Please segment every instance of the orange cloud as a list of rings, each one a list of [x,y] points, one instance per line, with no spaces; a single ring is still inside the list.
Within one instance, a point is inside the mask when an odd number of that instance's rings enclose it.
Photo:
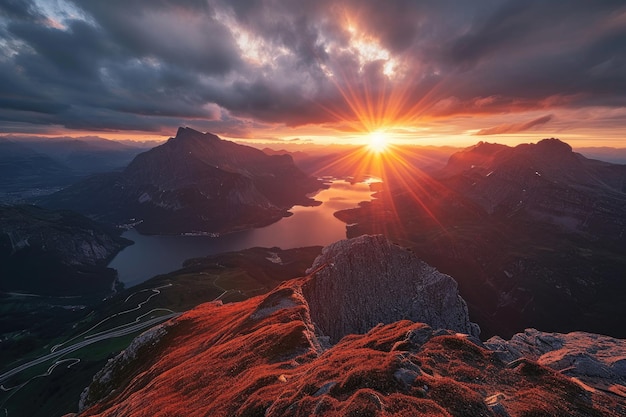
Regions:
[[[539,125],[545,124],[552,120],[553,115],[548,115],[535,119],[525,123],[504,124],[493,127],[482,129],[474,134],[478,136],[493,135],[509,133],[515,133],[525,131]]]

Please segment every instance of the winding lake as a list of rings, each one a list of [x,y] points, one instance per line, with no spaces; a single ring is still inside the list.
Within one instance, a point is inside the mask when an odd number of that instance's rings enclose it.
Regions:
[[[358,206],[358,202],[370,200],[372,193],[367,182],[353,184],[340,180],[334,180],[328,189],[322,190],[314,198],[323,203],[319,206],[311,207],[296,206],[291,209],[292,215],[266,227],[233,233],[214,238],[205,236],[148,236],[139,234],[136,230],[128,230],[122,236],[136,243],[124,249],[110,262],[109,267],[117,269],[119,280],[129,287],[136,285],[156,275],[165,273],[181,268],[183,260],[225,252],[236,251],[253,247],[278,247],[285,249],[308,246],[325,245],[346,238],[346,225],[333,216],[334,212]]]

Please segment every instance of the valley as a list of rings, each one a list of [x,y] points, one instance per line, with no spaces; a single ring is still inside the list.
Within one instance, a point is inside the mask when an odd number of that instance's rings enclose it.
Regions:
[[[126,144],[94,137],[80,138],[71,138],[23,137],[19,135],[2,135],[0,139],[0,203],[23,203],[35,197],[51,194],[92,174],[120,170],[138,154],[153,146],[139,143]]]
[[[216,236],[199,236],[143,235],[134,229],[123,233],[122,237],[132,240],[134,244],[125,248],[112,259],[108,266],[118,271],[118,281],[129,287],[154,276],[178,269],[189,258],[256,247],[279,247],[283,249],[312,246],[323,246],[344,238],[346,234],[346,225],[334,216],[335,211],[357,207],[360,202],[371,200],[370,184],[362,183],[350,183],[344,180],[325,178],[326,188],[315,194],[314,199],[320,205],[308,206],[294,206],[289,210],[292,214],[268,226]]]
[[[304,284],[303,293],[308,297],[319,349],[331,349],[345,334],[366,333],[379,322],[392,324],[407,317],[446,329],[456,326],[438,321],[446,315],[442,311],[414,316],[408,313],[411,305],[440,297],[447,285],[435,284],[436,292],[426,298],[426,290],[413,288],[409,274],[424,268],[398,261],[399,269],[389,263],[398,244],[454,279],[462,298],[461,308],[476,324],[469,322],[456,330],[471,335],[478,344],[492,336],[510,337],[530,326],[546,331],[587,331],[619,337],[621,275],[624,271],[623,242],[621,232],[624,170],[621,166],[589,160],[558,144],[555,155],[544,162],[532,159],[532,152],[516,163],[515,147],[478,145],[453,153],[446,164],[433,162],[442,158],[399,148],[359,166],[349,163],[368,155],[360,148],[329,160],[328,173],[353,173],[349,182],[328,177],[314,204],[291,207],[291,215],[265,227],[227,233],[203,231],[182,232],[177,235],[141,235],[142,228],[124,232],[120,239],[129,238],[137,242],[125,248],[121,246],[108,256],[108,267],[117,269],[117,290],[101,301],[102,295],[81,293],[68,298],[31,296],[23,291],[3,293],[2,351],[8,362],[0,371],[0,401],[6,413],[27,412],[32,416],[47,415],[43,410],[71,411],[95,372],[120,351],[143,340],[139,333],[156,334],[189,310],[204,303],[237,305],[248,299],[268,294],[287,280],[313,273],[323,277],[325,268],[337,269],[329,279],[342,281],[354,272],[356,281],[343,287],[327,282],[316,289]],[[343,238],[379,233],[391,239],[393,246],[375,249],[372,242],[332,261],[313,261],[323,247]],[[343,311],[346,302],[357,303],[344,312],[345,330],[337,330],[337,311]],[[123,371],[118,383],[127,383],[137,370],[134,365]],[[37,215],[49,222],[65,218],[45,209]],[[399,299],[416,290],[420,298],[404,304]],[[26,407],[26,398],[34,394],[42,399]],[[317,159],[309,160],[308,170],[316,171]],[[370,178],[373,173],[379,178],[361,184],[353,181]],[[592,207],[580,205],[585,199],[597,201]],[[554,169],[557,158],[565,161],[562,168]],[[64,395],[54,394],[60,384],[64,386]],[[282,305],[283,301],[264,301],[270,305]],[[91,213],[102,222],[113,220]],[[390,306],[401,314],[382,311]],[[88,181],[79,187],[92,187],[94,183]],[[510,203],[520,197],[524,205]],[[381,274],[393,275],[379,282]],[[27,213],[42,209],[22,208]],[[345,293],[337,303],[331,299]],[[556,205],[568,215],[557,213]],[[394,289],[386,296],[385,287]]]

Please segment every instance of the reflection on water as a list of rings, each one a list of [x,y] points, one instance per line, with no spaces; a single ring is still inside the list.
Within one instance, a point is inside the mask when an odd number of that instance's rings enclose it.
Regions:
[[[350,184],[344,181],[333,181],[330,188],[319,192],[314,198],[323,203],[315,207],[306,207],[296,206],[291,209],[292,215],[266,227],[229,234],[216,238],[201,236],[145,236],[132,229],[122,235],[136,243],[126,248],[113,259],[109,266],[118,270],[119,280],[129,287],[138,284],[155,275],[178,269],[186,259],[224,252],[235,251],[258,246],[265,247],[279,247],[283,249],[319,245],[326,245],[346,237],[346,225],[334,217],[333,213],[339,210],[356,207],[359,202],[369,200],[372,194],[367,183]]]

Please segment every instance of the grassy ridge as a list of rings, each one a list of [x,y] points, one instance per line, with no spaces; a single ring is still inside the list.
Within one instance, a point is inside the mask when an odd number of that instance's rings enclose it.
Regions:
[[[181,312],[217,298],[225,302],[238,301],[267,292],[284,280],[301,276],[321,250],[321,246],[288,250],[257,248],[187,261],[183,269],[153,278],[137,286],[125,290],[102,302],[84,299],[79,301],[91,303],[84,308],[74,310],[62,307],[78,303],[75,299],[6,298],[0,299],[0,312],[12,311],[12,317],[21,317],[19,323],[26,332],[18,333],[4,314],[0,315],[0,324],[3,330],[1,337],[8,338],[0,344],[2,359],[0,372],[5,372],[20,364],[47,354],[54,345],[69,341],[65,346],[81,340],[86,336],[112,329],[134,321],[165,314],[167,310]],[[59,359],[76,358],[81,360],[68,368],[69,362],[57,366],[49,377],[30,379],[46,372],[54,360],[23,371],[5,383],[5,387],[12,387],[27,382],[21,389],[0,393],[0,411],[6,407],[9,416],[50,417],[76,411],[80,393],[91,381],[92,376],[111,358],[128,345],[136,334],[105,340],[88,346]],[[29,321],[28,317],[35,317],[37,321]]]

